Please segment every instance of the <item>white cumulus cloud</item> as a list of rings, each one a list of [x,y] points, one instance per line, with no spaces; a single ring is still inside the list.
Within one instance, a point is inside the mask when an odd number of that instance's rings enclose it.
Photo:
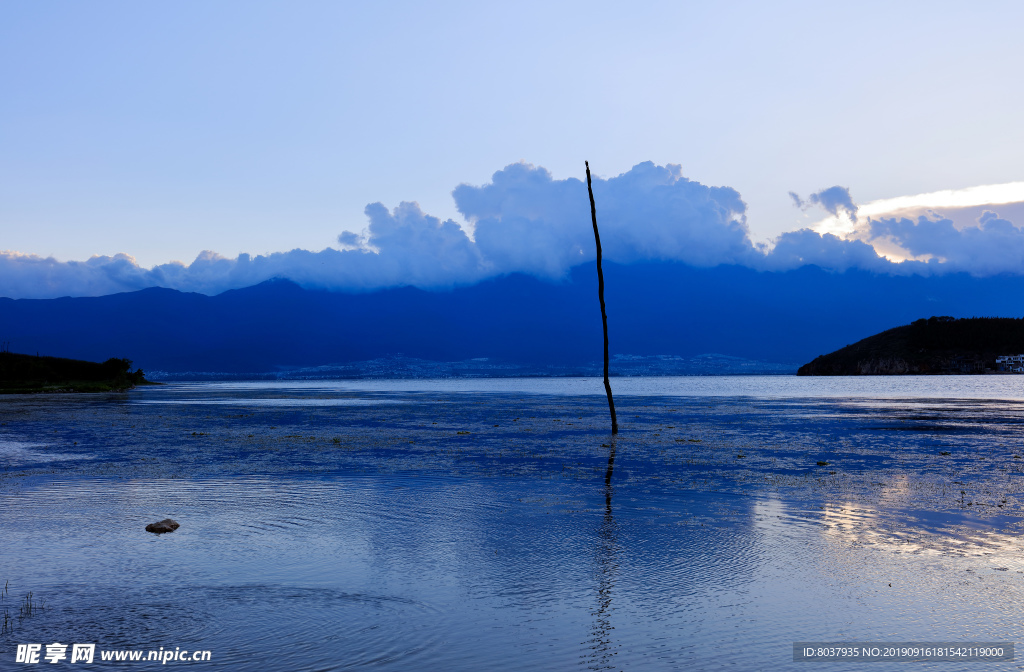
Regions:
[[[265,255],[228,258],[206,251],[188,265],[174,262],[144,269],[128,255],[98,256],[85,261],[63,261],[10,251],[0,253],[0,295],[18,298],[101,295],[158,286],[210,294],[251,285],[281,276],[307,287],[352,291],[407,285],[430,288],[450,287],[516,271],[555,280],[565,277],[571,267],[594,260],[595,253],[586,183],[579,178],[556,179],[544,168],[517,162],[497,171],[486,185],[459,185],[452,193],[465,225],[425,214],[415,202],[404,202],[391,209],[378,202],[366,206],[367,226],[361,231],[343,231],[338,237],[339,249],[285,251]],[[644,162],[615,177],[595,179],[593,184],[605,258],[612,262],[631,263],[646,260],[671,260],[702,267],[733,263],[763,270],[785,270],[811,264],[838,271],[855,268],[877,272],[929,274],[960,270],[979,275],[1024,272],[1024,230],[989,210],[966,226],[934,213],[917,217],[879,216],[876,206],[858,206],[844,187],[830,187],[803,199],[793,194],[797,206],[817,205],[845,221],[846,231],[804,229],[783,234],[770,246],[752,243],[747,229],[745,204],[735,189],[708,186],[684,177],[680,166]]]
[[[577,178],[555,180],[546,169],[519,162],[496,172],[487,185],[460,185],[452,192],[457,206],[475,235],[471,238],[460,224],[424,213],[416,203],[404,202],[390,210],[380,202],[366,206],[367,226],[362,232],[344,231],[338,237],[339,248],[316,252],[299,250],[231,259],[206,251],[188,265],[175,262],[146,269],[125,255],[67,262],[14,252],[0,253],[0,295],[23,298],[98,295],[158,286],[210,294],[257,283],[275,277],[287,277],[305,286],[342,290],[362,290],[403,285],[436,288],[471,283],[490,276],[520,272],[556,279],[564,276],[571,267],[594,258],[595,252],[586,184]],[[745,220],[746,207],[735,189],[709,186],[684,178],[678,165],[657,166],[647,161],[616,177],[593,180],[603,246],[608,260],[628,263],[644,259],[671,259],[697,265],[756,263],[760,255],[750,241]]]
[[[605,257],[612,261],[628,263],[643,259],[673,259],[699,266],[750,262],[753,251],[745,220],[746,207],[737,191],[726,187],[709,187],[682,177],[680,165],[657,166],[647,161],[616,177],[592,181]],[[550,277],[562,276],[571,266],[596,257],[586,183],[577,179],[554,180],[547,170],[519,162],[495,173],[490,184],[479,187],[461,185],[452,192],[460,213],[474,226],[477,246],[492,271],[502,273],[518,271]]]

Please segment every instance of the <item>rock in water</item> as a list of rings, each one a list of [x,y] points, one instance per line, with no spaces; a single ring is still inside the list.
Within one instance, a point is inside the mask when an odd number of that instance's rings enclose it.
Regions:
[[[147,525],[145,529],[148,532],[159,534],[172,532],[180,526],[177,522],[169,518],[158,522]]]

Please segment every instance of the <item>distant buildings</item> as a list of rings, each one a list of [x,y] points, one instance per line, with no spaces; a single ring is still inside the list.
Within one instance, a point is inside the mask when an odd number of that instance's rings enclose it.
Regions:
[[[997,370],[1018,373],[1024,373],[1024,354],[1008,355],[998,356],[996,359]]]
[[[947,373],[976,374],[982,374],[991,369],[984,360],[977,357],[968,355],[969,356],[955,356],[949,362],[949,368],[938,372]]]

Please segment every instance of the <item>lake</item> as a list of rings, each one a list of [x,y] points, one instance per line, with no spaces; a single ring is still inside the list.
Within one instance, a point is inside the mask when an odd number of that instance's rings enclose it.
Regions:
[[[747,376],[613,379],[621,432],[612,438],[601,380],[560,378],[179,383],[105,395],[0,396],[0,619],[0,669],[30,669],[14,663],[18,644],[66,644],[72,669],[110,669],[100,651],[210,651],[208,662],[168,661],[187,669],[260,670],[613,670],[807,669],[793,660],[793,642],[1018,642],[1024,626],[1024,547],[1020,540],[1024,487],[1024,376],[968,376],[818,378]],[[95,643],[94,664],[71,663],[71,643]],[[170,535],[147,534],[144,525],[171,516],[182,526]],[[977,669],[977,663],[931,663],[914,669]],[[857,662],[828,662],[825,670],[862,669]],[[988,662],[983,669],[1021,669],[1019,662]],[[905,669],[906,664],[881,662],[870,669]]]

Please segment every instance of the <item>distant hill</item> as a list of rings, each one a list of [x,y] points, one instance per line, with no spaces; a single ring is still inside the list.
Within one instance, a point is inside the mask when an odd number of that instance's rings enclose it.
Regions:
[[[918,320],[908,325],[894,328],[864,339],[829,354],[818,357],[798,369],[798,375],[874,375],[960,373],[982,373],[995,370],[997,356],[1024,353],[1024,319],[1004,318],[975,318],[957,319],[946,316]]]
[[[0,299],[0,339],[16,350],[98,361],[126,356],[150,373],[217,372],[238,375],[334,366],[342,377],[349,363],[385,362],[383,369],[373,364],[354,368],[372,375],[389,375],[386,361],[449,362],[485,362],[471,366],[485,376],[495,372],[560,373],[587,372],[602,360],[602,336],[594,264],[577,266],[561,283],[515,274],[449,290],[431,291],[405,287],[358,293],[305,289],[285,279],[211,296],[157,288],[100,297],[20,300]],[[861,271],[833,273],[812,266],[785,272],[760,272],[737,266],[697,268],[671,262],[605,265],[610,345],[613,375],[630,373],[795,372],[799,364],[897,324],[906,324],[923,314],[1024,316],[1024,277],[975,278],[956,274],[935,277],[878,275]],[[725,357],[744,360],[743,367],[720,367]],[[435,368],[438,372],[467,370],[462,366]]]
[[[99,392],[124,390],[147,382],[142,370],[131,371],[132,361],[124,359],[112,358],[102,363],[55,357],[0,352],[0,394],[40,392]]]

